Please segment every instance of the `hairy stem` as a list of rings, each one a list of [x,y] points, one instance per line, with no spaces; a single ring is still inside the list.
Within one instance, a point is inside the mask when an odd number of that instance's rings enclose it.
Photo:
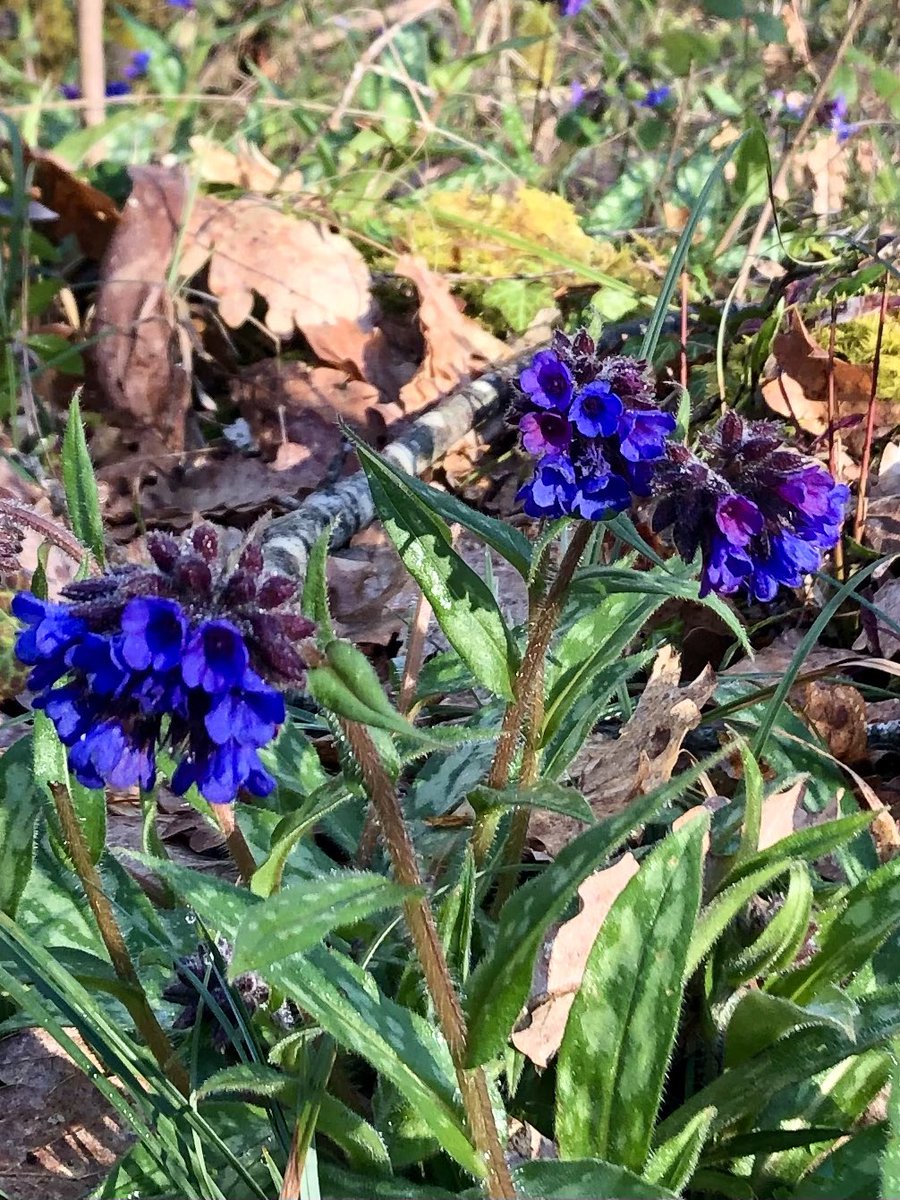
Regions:
[[[535,692],[543,689],[543,673],[546,654],[573,576],[595,526],[582,520],[576,528],[553,583],[546,595],[535,606],[525,653],[514,686],[514,699],[505,712],[496,751],[486,781],[487,788],[500,790],[507,786],[521,728],[526,723],[526,753],[530,742],[535,745],[540,733],[540,722],[527,721],[527,717],[535,712]],[[495,810],[480,815],[476,820],[472,836],[472,846],[476,865],[482,865],[490,851],[499,821],[499,812]]]
[[[481,1068],[469,1069],[466,1065],[467,1030],[461,1005],[452,981],[429,902],[423,891],[423,884],[415,853],[393,784],[365,727],[343,718],[341,724],[362,773],[364,783],[377,816],[397,881],[414,889],[420,894],[404,902],[404,911],[440,1027],[449,1047],[474,1143],[486,1165],[488,1195],[494,1200],[514,1200],[515,1192],[495,1120],[484,1073]]]
[[[115,972],[127,989],[121,999],[160,1068],[173,1085],[185,1096],[190,1095],[190,1081],[167,1035],[158,1022],[145,994],[109,900],[105,894],[99,874],[93,862],[67,787],[62,784],[51,784],[50,788],[66,844]]]
[[[211,808],[217,824],[224,836],[228,852],[237,869],[242,883],[248,886],[257,868],[257,864],[242,832],[236,822],[234,804],[212,804]]]

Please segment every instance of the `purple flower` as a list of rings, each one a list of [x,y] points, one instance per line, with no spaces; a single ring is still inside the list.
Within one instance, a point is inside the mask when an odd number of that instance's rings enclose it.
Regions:
[[[519,428],[522,436],[523,445],[527,452],[537,457],[547,454],[560,454],[566,451],[572,440],[572,431],[569,419],[555,412],[542,411],[535,413],[527,413],[522,417]]]
[[[633,462],[659,459],[664,453],[667,438],[675,431],[676,423],[674,415],[653,409],[624,410],[618,424],[618,434],[620,442],[620,451],[623,457]]]
[[[614,394],[608,382],[603,379],[585,386],[575,397],[569,410],[569,419],[574,425],[578,432],[588,438],[613,435],[622,411],[622,403],[619,397]]]
[[[834,480],[819,463],[782,445],[779,428],[768,422],[749,422],[730,412],[701,443],[699,457],[682,446],[669,445],[666,462],[657,470],[656,484],[659,496],[653,522],[655,530],[671,529],[676,549],[689,562],[699,549],[703,559],[701,592],[715,591],[730,595],[743,586],[756,601],[771,602],[781,587],[795,588],[820,567],[824,553],[838,542],[850,489]]]
[[[49,604],[26,592],[15,596],[12,609],[23,625],[16,642],[16,654],[30,666],[35,708],[44,709],[65,745],[73,774],[87,787],[150,788],[155,782],[157,749],[164,744],[176,760],[176,791],[196,784],[210,803],[232,802],[242,788],[263,796],[275,786],[256,752],[272,741],[285,718],[284,698],[269,681],[302,683],[304,666],[296,644],[314,629],[309,621],[286,607],[295,595],[296,585],[282,576],[264,576],[259,546],[248,544],[233,570],[219,554],[218,537],[210,526],[199,526],[182,545],[166,535],[150,534],[147,546],[156,568],[129,566],[67,586],[65,603]]]
[[[183,645],[188,622],[178,602],[155,597],[132,599],[123,611],[120,625],[125,636],[121,646],[121,655],[127,665],[136,670],[168,671],[175,668],[181,660]]]
[[[197,688],[214,695],[241,687],[249,662],[248,651],[239,630],[227,620],[206,621],[196,630],[186,646],[182,659],[182,675],[188,687]]]
[[[570,513],[577,489],[574,465],[568,457],[548,455],[537,462],[533,478],[521,488],[517,496],[522,502],[526,513],[537,518],[556,518]]]
[[[581,81],[576,79],[570,85],[570,105],[572,109],[576,109],[581,105],[585,98],[586,90]]]
[[[140,78],[146,75],[151,59],[151,53],[146,50],[137,50],[132,53],[129,62],[126,66],[123,73],[126,79],[133,80]]]
[[[123,80],[115,80],[107,82],[105,89],[105,94],[107,98],[111,98],[123,96],[131,94],[132,89],[129,83]]]
[[[567,18],[576,16],[582,9],[586,7],[590,0],[558,0],[560,12],[560,15]]]
[[[524,449],[539,459],[532,479],[518,493],[527,514],[538,517],[579,516],[600,521],[628,507],[632,494],[648,495],[655,465],[664,455],[667,436],[675,430],[676,418],[655,408],[655,382],[646,362],[621,355],[598,357],[593,339],[582,329],[571,338],[559,332],[554,337],[552,349],[538,352],[519,378],[521,397],[515,408]]]
[[[72,101],[77,100],[81,98],[81,90],[77,85],[71,84],[62,84],[59,88],[60,93],[64,99]]]
[[[672,93],[672,87],[669,85],[664,85],[659,87],[648,89],[644,97],[640,102],[640,107],[651,109],[657,109],[666,103],[669,99]]]
[[[522,390],[530,398],[531,402],[541,408],[565,413],[568,409],[573,395],[573,380],[570,372],[553,351],[542,351],[535,354],[530,366],[522,372],[519,378],[519,384]]]
[[[195,0],[166,0],[170,7],[187,11],[195,9]]]

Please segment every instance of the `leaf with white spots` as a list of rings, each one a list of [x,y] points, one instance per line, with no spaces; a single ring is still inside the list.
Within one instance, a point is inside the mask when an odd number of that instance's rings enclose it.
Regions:
[[[557,1083],[556,1132],[562,1158],[600,1157],[639,1173],[645,1166],[681,1008],[684,971],[701,895],[703,846],[709,818],[703,815],[667,837],[648,857],[615,901],[592,947],[578,995],[571,1009],[559,1055]]]

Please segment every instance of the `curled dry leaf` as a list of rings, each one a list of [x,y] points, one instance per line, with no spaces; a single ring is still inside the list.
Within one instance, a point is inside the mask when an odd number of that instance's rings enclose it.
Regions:
[[[791,312],[789,328],[774,339],[772,354],[766,365],[762,393],[766,403],[774,412],[795,422],[802,429],[818,436],[827,430],[828,353],[811,338],[798,312]],[[863,431],[860,422],[868,411],[872,381],[871,369],[834,358],[834,376],[837,422],[843,423],[853,418],[861,419],[843,436],[851,447],[862,446]],[[875,436],[884,435],[896,424],[900,413],[896,405],[880,400],[875,401]]]
[[[832,755],[841,763],[850,764],[860,762],[868,757],[865,700],[853,685],[814,681],[792,690],[791,699],[811,729],[818,734]]]
[[[812,205],[814,213],[823,219],[837,212],[843,207],[849,178],[850,148],[839,141],[835,133],[819,134],[809,149],[797,155],[794,161],[795,172],[805,172],[809,178],[812,190]]]
[[[400,400],[406,412],[415,412],[466,382],[492,362],[500,361],[509,354],[509,348],[473,320],[463,314],[445,279],[431,271],[422,259],[411,255],[402,255],[395,265],[395,273],[411,280],[419,293],[420,303],[418,318],[425,340],[425,357],[415,376],[401,389]]]
[[[56,243],[68,236],[74,236],[82,253],[95,261],[100,261],[106,252],[120,219],[119,211],[110,197],[74,175],[64,163],[48,152],[25,147],[25,163],[33,165],[33,184],[42,204],[58,215],[54,221],[41,221],[40,230]]]
[[[577,890],[582,907],[576,916],[552,929],[546,938],[535,966],[530,997],[526,1005],[526,1015],[510,1038],[516,1047],[540,1068],[546,1067],[559,1048],[569,1013],[582,979],[589,954],[599,931],[615,900],[639,868],[637,861],[631,853],[625,853],[614,866],[590,875]]]
[[[257,145],[240,137],[236,139],[236,151],[229,150],[209,136],[197,134],[189,139],[191,151],[191,170],[205,183],[232,185],[246,191],[262,193],[302,193],[305,187],[302,173],[298,171],[284,172],[267,158]]]
[[[634,713],[617,738],[598,734],[589,737],[569,771],[571,779],[584,794],[598,819],[621,811],[630,800],[667,782],[673,773],[685,735],[699,724],[702,707],[711,697],[715,688],[715,673],[707,667],[691,684],[679,685],[681,658],[672,646],[666,646],[658,654],[649,680]],[[554,813],[535,812],[532,819],[531,835],[543,843],[548,853],[554,855],[582,829],[578,822]]]
[[[185,178],[180,170],[149,166],[131,168],[133,188],[102,262],[94,317],[90,328],[93,343],[86,356],[88,397],[114,424],[141,432],[145,447],[179,452],[184,446],[185,416],[190,403],[190,378],[183,361],[185,354],[167,284],[168,267],[178,235],[185,198]]]
[[[558,1159],[558,1150],[554,1143],[529,1123],[514,1118],[509,1121],[508,1131],[507,1154],[510,1167],[514,1168],[522,1163],[537,1160]]]
[[[763,799],[758,847],[759,850],[764,850],[794,832],[796,814],[806,788],[805,780],[800,780],[789,788],[781,792],[771,794]]]
[[[314,222],[295,219],[262,199],[247,196],[229,203],[209,196],[196,198],[188,215],[178,272],[186,278],[196,274],[208,261],[209,290],[219,299],[219,313],[224,322],[235,329],[244,323],[253,311],[256,295],[267,302],[266,327],[278,337],[290,337],[297,328],[307,337],[317,329],[344,321],[367,322],[371,307],[369,271],[361,255],[347,239]]]

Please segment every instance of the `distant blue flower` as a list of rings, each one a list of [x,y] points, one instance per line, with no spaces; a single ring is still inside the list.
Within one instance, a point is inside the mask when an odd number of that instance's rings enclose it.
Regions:
[[[578,15],[590,2],[590,0],[558,0],[560,12],[561,16],[568,18]]]
[[[60,93],[64,99],[72,101],[77,100],[81,98],[81,92],[79,86],[72,84],[62,84],[59,88]]]
[[[147,72],[151,58],[151,53],[146,50],[137,50],[132,53],[123,73],[126,79],[133,80],[143,77]]]
[[[262,556],[255,544],[246,547],[235,569],[226,570],[214,529],[200,525],[183,546],[167,535],[151,534],[147,545],[156,568],[127,567],[65,587],[66,603],[50,604],[24,592],[13,598],[13,612],[24,625],[16,640],[16,653],[29,667],[35,707],[45,711],[67,748],[70,768],[85,787],[150,788],[155,782],[157,749],[165,744],[177,761],[172,787],[178,793],[195,783],[210,803],[231,803],[243,788],[261,797],[275,786],[256,753],[271,741],[285,718],[284,698],[268,681],[301,683],[304,665],[295,644],[312,631],[312,624],[285,606],[297,590],[292,581],[276,576],[262,577]]]
[[[570,106],[574,109],[578,108],[584,100],[586,95],[586,90],[582,82],[576,79],[570,85]]]
[[[664,85],[656,88],[648,89],[644,97],[640,102],[640,107],[651,109],[655,109],[660,107],[668,101],[672,94],[672,87],[669,85]]]
[[[195,6],[195,0],[166,0],[170,7],[185,10],[193,10]]]
[[[123,80],[115,80],[107,83],[105,89],[105,94],[107,98],[119,97],[131,94],[132,89],[129,83]]]
[[[823,555],[838,542],[849,496],[847,485],[837,484],[819,463],[784,446],[779,428],[767,422],[749,422],[730,412],[701,443],[701,458],[679,445],[669,444],[666,462],[658,467],[656,478],[658,496],[653,525],[658,532],[670,528],[677,551],[689,562],[699,550],[702,558],[701,594],[712,591],[730,595],[743,587],[759,602],[772,601],[780,587],[796,588],[821,566]]]

